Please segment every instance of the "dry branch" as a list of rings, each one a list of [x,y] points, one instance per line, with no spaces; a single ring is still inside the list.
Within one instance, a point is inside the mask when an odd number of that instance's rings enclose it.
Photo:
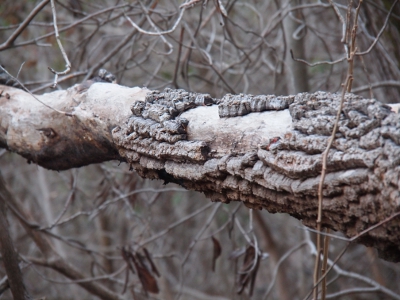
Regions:
[[[125,160],[143,177],[177,183],[186,188],[202,192],[212,200],[221,202],[240,201],[252,208],[263,208],[271,212],[284,212],[302,220],[305,225],[316,228],[317,196],[323,154],[333,127],[340,98],[339,94],[320,92],[284,97],[267,96],[227,95],[222,99],[213,99],[207,94],[188,93],[181,90],[152,91],[106,83],[96,83],[89,86],[85,83],[68,89],[38,96],[40,100],[55,108],[73,114],[67,117],[44,106],[22,90],[1,85],[0,110],[0,147],[16,152],[31,161],[47,168],[61,170],[114,159]],[[353,94],[347,94],[337,133],[328,157],[324,191],[322,225],[351,237],[399,211],[400,127],[399,115],[391,112],[389,107],[373,99],[364,99]],[[362,236],[357,242],[377,248],[382,258],[393,261],[400,261],[400,225],[397,217]]]

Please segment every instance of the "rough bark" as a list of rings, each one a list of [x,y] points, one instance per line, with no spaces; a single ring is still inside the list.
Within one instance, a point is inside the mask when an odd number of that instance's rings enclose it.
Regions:
[[[320,178],[321,156],[332,130],[340,98],[338,94],[319,92],[286,97],[239,95],[227,95],[222,99],[213,99],[208,95],[168,89],[163,92],[124,87],[113,84],[95,83],[88,88],[81,85],[69,89],[39,96],[41,100],[72,115],[66,116],[46,108],[23,91],[4,86],[0,104],[0,146],[16,152],[47,168],[60,170],[112,159],[124,160],[143,177],[177,183],[186,188],[202,192],[212,200],[221,202],[240,201],[252,208],[287,213],[303,221],[305,225],[315,228],[317,212],[317,190]],[[324,182],[323,225],[351,237],[399,211],[400,115],[391,112],[389,107],[373,99],[364,99],[352,94],[347,95],[337,134],[328,158],[328,173]],[[361,237],[358,242],[377,248],[382,258],[393,261],[400,261],[400,225],[397,217]]]

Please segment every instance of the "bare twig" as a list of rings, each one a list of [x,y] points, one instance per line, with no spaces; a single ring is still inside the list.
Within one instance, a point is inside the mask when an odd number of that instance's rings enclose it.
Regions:
[[[147,9],[146,8],[141,1],[140,4],[142,8],[145,13],[146,18],[150,24],[156,32],[160,32],[160,31],[152,20]],[[159,53],[159,52],[156,54],[163,55],[168,55],[172,53],[173,52],[173,48],[172,44],[168,42],[164,35],[160,35],[160,37],[164,43],[168,46],[169,50],[168,52],[164,53]],[[129,17],[125,16],[130,20]]]
[[[291,56],[293,60],[304,63],[311,67],[313,67],[319,65],[327,64],[329,65],[333,65],[346,60],[348,58],[344,57],[343,57],[334,61],[319,61],[314,63],[310,63],[305,60],[297,58],[295,58],[293,52],[291,48],[290,50]]]
[[[367,50],[360,52],[356,52],[355,55],[358,56],[364,55],[369,53],[374,47],[379,40],[381,36],[386,28],[389,21],[391,15],[395,7],[399,0],[395,0],[392,5],[388,13],[384,23],[381,29],[373,42]]]
[[[326,236],[324,237],[323,254],[323,259],[321,271],[321,275],[324,276],[326,272],[327,268],[328,259],[329,249],[330,236]],[[321,298],[323,300],[327,299],[326,298],[327,286],[326,279],[326,275],[322,281]],[[326,232],[329,233],[329,229],[327,229]]]
[[[58,224],[58,223],[63,216],[66,212],[72,201],[74,197],[75,191],[76,193],[77,181],[77,176],[74,176],[73,183],[71,187],[70,191],[64,206],[62,210],[52,223],[47,229],[51,229]]]
[[[271,282],[270,283],[265,294],[264,293],[263,299],[267,299],[275,283],[277,276],[277,274],[281,264],[292,254],[296,251],[305,246],[308,244],[307,241],[304,241],[294,246],[285,253],[280,259],[277,263],[274,269]]]
[[[49,105],[43,102],[34,95],[29,89],[25,87],[23,83],[13,76],[4,68],[0,65],[0,69],[1,69],[8,75],[16,81],[17,81],[20,86],[36,100],[45,106],[50,109],[66,116],[73,116],[71,113],[65,112],[52,107]]]
[[[106,279],[110,279],[120,274],[124,271],[126,270],[126,265],[125,265],[121,267],[116,271],[111,274],[108,274],[100,276],[86,278],[66,281],[64,280],[57,280],[49,278],[44,275],[35,268],[33,268],[37,274],[45,280],[53,283],[62,284],[84,283],[92,282]],[[36,265],[43,266],[49,268],[54,268],[54,264],[53,263],[46,260],[40,259],[33,257],[24,257],[24,260],[28,262]]]
[[[184,282],[184,267],[186,263],[186,262],[195,246],[200,239],[202,235],[205,231],[210,225],[221,205],[221,203],[217,203],[219,204],[213,205],[215,206],[211,213],[209,215],[206,221],[202,227],[191,242],[185,254],[180,263],[180,275],[181,273],[180,287],[178,295],[176,298],[179,298],[182,291],[183,286]]]
[[[314,285],[313,287],[304,299],[307,300],[311,294],[315,291],[315,287],[323,281],[325,277],[329,274],[333,267],[334,267],[344,254],[352,243],[364,235],[373,230],[377,228],[399,216],[400,216],[400,212],[397,212],[376,224],[364,230],[353,237],[349,239],[337,236],[332,234],[320,232],[309,228],[307,228],[307,231],[316,232],[317,234],[324,235],[337,239],[344,240],[348,242],[347,244],[335,259],[333,262],[329,262],[330,267],[319,279]],[[309,240],[309,245],[313,251],[314,255],[318,255],[315,246]]]
[[[127,197],[144,192],[153,192],[155,193],[173,191],[186,192],[188,191],[178,188],[167,188],[161,189],[145,188],[143,189],[138,189],[111,199],[106,201],[94,209],[89,211],[80,211],[68,217],[61,221],[54,222],[48,226],[38,228],[37,224],[36,226],[37,230],[46,231],[56,226],[63,225],[70,222],[80,216],[90,216],[90,220],[96,217],[100,212],[100,211],[104,210],[112,204],[116,203],[122,200]]]
[[[350,1],[348,6],[346,26],[347,26],[345,41],[345,49],[348,49],[348,62],[349,64],[347,72],[347,77],[342,89],[341,99],[336,118],[330,139],[326,148],[322,155],[322,169],[318,192],[318,205],[317,228],[318,232],[321,232],[322,226],[322,210],[323,188],[327,166],[327,159],[329,151],[332,146],[339,124],[340,114],[341,116],[346,91],[350,93],[353,79],[354,59],[354,55],[357,50],[356,43],[358,17],[362,2],[361,0],[356,8],[356,12],[354,17],[353,26],[350,31],[350,21],[351,17],[352,1]],[[321,251],[321,235],[317,232],[317,252],[315,260],[314,279],[314,299],[316,300],[318,296],[318,287],[319,275],[320,255],[322,250],[324,253],[324,262],[322,268],[322,277],[326,269],[326,264],[328,249],[324,247],[329,245],[329,240],[326,236],[324,246]],[[324,278],[322,286],[322,300],[325,300],[326,292],[326,281]]]
[[[53,21],[55,32],[55,36],[61,52],[64,60],[66,64],[66,68],[64,71],[60,72],[55,71],[55,70],[50,67],[47,68],[50,70],[54,75],[55,73],[54,83],[52,87],[55,88],[57,85],[58,81],[58,76],[68,74],[71,69],[71,64],[62,45],[59,35],[58,31],[57,22],[56,10],[55,7],[54,0],[51,0],[51,6],[53,14]]]
[[[53,246],[47,238],[40,233],[36,231],[26,224],[25,220],[30,223],[35,223],[32,218],[14,197],[8,191],[6,202],[8,207],[11,207],[16,216],[21,222],[21,223],[28,234],[33,240],[40,250],[45,259],[52,267],[52,268],[70,279],[76,280],[85,279],[86,276],[66,261],[55,251]],[[119,296],[102,285],[94,282],[81,282],[80,285],[87,290],[95,295],[99,296],[102,299],[108,299],[112,300],[119,299]]]
[[[109,7],[98,11],[83,18],[77,21],[70,23],[64,27],[63,27],[58,30],[59,32],[63,32],[70,29],[75,27],[80,24],[84,23],[89,20],[94,19],[98,16],[106,13],[121,8],[123,8],[130,5],[125,3],[125,4],[118,5]],[[33,39],[22,42],[16,43],[13,44],[13,48],[25,46],[33,44],[38,44],[38,42],[49,37],[55,36],[55,32],[53,31]],[[119,15],[123,15],[122,11]],[[54,27],[53,23],[50,25]],[[49,0],[46,2],[51,1]]]
[[[208,203],[210,204],[204,206],[190,214],[179,220],[171,224],[165,229],[154,235],[140,242],[138,247],[142,247],[147,244],[159,238],[167,233],[177,226],[197,215],[202,212],[215,205],[214,203]]]
[[[327,146],[322,155],[322,169],[320,181],[318,191],[318,207],[317,228],[318,232],[321,232],[322,222],[322,208],[323,190],[323,186],[326,174],[327,166],[327,159],[329,151],[332,146],[337,130],[340,117],[342,110],[345,97],[346,87],[347,87],[351,77],[347,76],[345,83],[343,85],[340,104],[337,112],[336,119],[332,133]],[[318,291],[317,287],[316,282],[318,282],[319,276],[319,269],[320,257],[319,257],[321,249],[321,238],[320,234],[317,234],[317,252],[315,264],[314,277],[314,284],[316,287],[314,291],[314,299],[317,299]]]
[[[351,278],[356,279],[373,286],[374,290],[372,291],[378,291],[390,296],[395,299],[400,299],[400,295],[397,294],[368,277],[352,272],[345,271],[338,266],[337,263],[346,251],[351,243],[348,243],[344,248],[339,254],[334,261],[328,259],[328,263],[330,267],[325,274],[321,277],[320,282],[324,279],[331,270],[334,269],[336,273],[340,276],[346,276]],[[308,237],[308,244],[310,248],[313,255],[317,255],[316,249],[314,245]],[[327,296],[328,299],[333,298],[333,295],[341,296],[341,292],[335,293]],[[348,290],[345,290],[346,292],[343,291],[343,295],[349,293],[352,289]],[[311,291],[304,299],[305,300],[311,295]],[[365,288],[364,293],[370,290],[367,288]],[[360,233],[357,238],[361,237]],[[359,289],[356,290],[360,293]]]
[[[156,32],[152,32],[144,30],[140,27],[142,25],[138,25],[134,22],[126,15],[125,16],[127,19],[136,30],[141,33],[146,35],[155,36],[160,36],[168,34],[174,32],[182,19],[184,13],[186,8],[184,7],[182,7],[182,8],[177,19],[174,24],[169,30],[161,31],[157,30]]]
[[[50,0],[44,0],[38,4],[30,13],[27,18],[23,21],[13,33],[4,43],[0,45],[0,51],[1,51],[13,46],[14,42],[30,23],[33,18],[47,5]]]
[[[181,29],[179,42],[178,49],[177,59],[176,60],[174,74],[172,82],[175,88],[178,88],[177,78],[178,74],[181,57],[182,48],[184,33],[185,29],[183,26]]]
[[[4,180],[0,172],[0,252],[1,256],[5,269],[8,278],[8,282],[12,295],[15,300],[25,300],[32,299],[29,294],[24,284],[21,270],[19,266],[18,255],[16,251],[12,240],[9,234],[9,225],[7,221],[6,208],[6,204],[10,195],[10,194],[5,185]]]
[[[353,80],[354,66],[354,55],[357,50],[356,43],[357,32],[358,24],[358,17],[362,2],[364,1],[360,0],[358,5],[356,9],[356,12],[354,17],[353,26],[351,30],[350,51],[348,55],[349,59],[348,60],[349,65],[348,68],[348,76],[350,76],[350,79],[346,88],[347,92],[351,92],[352,84]],[[349,11],[352,8],[350,7]]]
[[[344,19],[344,18],[340,12],[340,11],[336,3],[331,0],[329,0],[329,2],[333,8],[335,13],[339,19],[342,24],[342,39],[341,41],[342,43],[345,42],[346,28],[346,23]]]

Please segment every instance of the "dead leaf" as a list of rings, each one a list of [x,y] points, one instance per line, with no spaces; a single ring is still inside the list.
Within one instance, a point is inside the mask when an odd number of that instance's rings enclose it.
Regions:
[[[147,292],[155,293],[155,294],[159,293],[159,289],[155,278],[150,272],[146,266],[142,261],[140,255],[138,256],[136,252],[136,256],[131,254],[131,258],[135,266],[139,279],[141,282],[144,290]]]
[[[144,247],[144,255],[142,255],[138,252],[133,252],[127,247],[123,247],[121,251],[123,259],[125,260],[129,268],[128,273],[131,269],[132,273],[137,274],[140,281],[144,290],[146,295],[149,292],[157,294],[159,291],[158,285],[156,279],[152,273],[156,274],[159,278],[160,275],[155,265],[152,260],[149,252]],[[125,292],[128,280],[128,274],[127,274],[124,288],[123,293]]]
[[[219,242],[216,238],[212,237],[213,247],[213,252],[212,267],[212,271],[215,272],[215,267],[216,261],[221,254],[222,250],[221,246]]]
[[[246,287],[250,281],[249,294],[252,297],[256,276],[259,268],[260,256],[256,253],[256,249],[251,245],[249,245],[246,250],[245,255],[242,266],[239,272],[239,276],[238,283],[239,287],[237,293],[241,294]]]
[[[156,277],[160,277],[160,274],[154,263],[151,258],[151,256],[147,249],[145,248],[143,248],[143,250],[147,259],[149,262],[150,263],[152,272],[158,276]]]

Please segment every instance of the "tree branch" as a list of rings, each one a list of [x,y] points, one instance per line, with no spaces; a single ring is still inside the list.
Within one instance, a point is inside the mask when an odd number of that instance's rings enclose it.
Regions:
[[[0,209],[2,204],[3,205],[8,207],[20,221],[28,235],[29,235],[40,250],[43,258],[35,260],[34,262],[44,266],[52,268],[70,279],[80,281],[78,284],[92,294],[97,296],[101,299],[110,300],[117,300],[122,299],[119,295],[108,289],[103,285],[93,281],[84,281],[88,277],[78,269],[63,258],[56,252],[54,247],[48,238],[37,231],[38,227],[29,212],[26,211],[7,189],[3,182],[0,181]],[[17,299],[30,299],[29,296],[23,288],[22,276],[13,274],[13,278],[9,274],[9,272],[18,272],[15,266],[6,265],[7,275],[9,276],[10,287],[13,292],[12,282],[10,280],[19,277],[21,282],[13,282],[19,286],[17,286],[19,295],[25,292],[25,298],[13,296]],[[4,256],[7,260],[10,264],[9,256]],[[4,234],[2,230],[0,235]]]
[[[326,92],[306,93],[286,97],[239,95],[227,95],[221,99],[213,99],[209,95],[166,89],[163,93],[105,83],[96,83],[90,86],[85,83],[68,89],[38,96],[43,101],[61,110],[71,112],[72,117],[62,116],[36,102],[30,95],[20,90],[4,86],[0,87],[3,92],[0,98],[0,147],[16,152],[30,160],[47,168],[61,170],[113,159],[125,160],[143,177],[177,183],[187,189],[201,191],[212,200],[221,202],[240,201],[252,208],[266,209],[270,212],[284,212],[302,220],[305,225],[315,228],[318,205],[317,198],[323,152],[326,148],[340,101],[340,95]],[[398,114],[391,113],[389,107],[373,99],[364,99],[353,94],[346,94],[337,134],[327,160],[327,172],[324,184],[322,226],[343,232],[347,237],[352,237],[399,211],[400,200],[398,183],[400,156],[400,120]],[[357,242],[377,248],[383,259],[400,262],[400,220],[396,218],[362,236]]]
[[[2,259],[8,279],[8,283],[12,294],[15,300],[21,300],[32,299],[29,294],[24,284],[23,279],[22,273],[19,267],[18,255],[14,248],[14,245],[11,238],[9,234],[6,210],[6,197],[9,196],[5,186],[5,184],[2,176],[0,172],[0,251]]]

